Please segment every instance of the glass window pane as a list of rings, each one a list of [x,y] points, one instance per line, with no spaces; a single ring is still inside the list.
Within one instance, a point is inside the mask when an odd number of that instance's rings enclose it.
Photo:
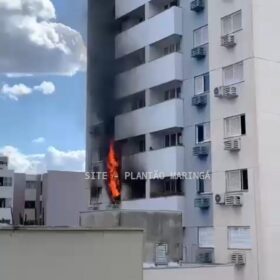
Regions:
[[[222,31],[223,35],[224,35],[228,34],[232,32],[232,21],[230,16],[228,16],[222,19]]]
[[[234,72],[232,64],[231,66],[224,68],[223,73],[224,73],[223,77],[224,75],[224,84],[225,86],[234,83]]]
[[[209,73],[205,75],[204,76],[204,92],[208,92],[210,89],[210,82]]]
[[[233,32],[240,30],[242,27],[242,18],[241,11],[238,12],[232,15],[233,28]]]
[[[214,243],[215,245],[214,238],[214,228],[212,227],[202,227],[198,229],[199,243],[199,247],[202,248],[214,248]]]
[[[199,76],[195,78],[195,94],[200,94],[204,92],[204,78],[203,76]]]
[[[241,191],[241,174],[240,170],[234,170],[232,171],[227,171],[226,174],[226,188],[227,192]]]
[[[252,242],[251,237],[250,228],[246,227],[229,227],[228,230],[228,247],[231,249],[251,249],[252,247]]]

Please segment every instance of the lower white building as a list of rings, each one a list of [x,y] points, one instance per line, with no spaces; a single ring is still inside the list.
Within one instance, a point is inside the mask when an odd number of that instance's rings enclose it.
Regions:
[[[12,214],[13,212],[13,207],[14,187],[14,173],[13,171],[8,169],[8,158],[3,156],[0,156],[0,224],[12,224],[13,222]]]

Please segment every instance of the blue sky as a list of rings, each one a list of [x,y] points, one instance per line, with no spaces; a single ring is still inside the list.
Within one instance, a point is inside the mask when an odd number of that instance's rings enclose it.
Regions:
[[[83,71],[78,71],[73,76],[57,75],[52,73],[45,75],[35,73],[31,76],[15,77],[7,77],[4,73],[0,77],[0,86],[6,84],[11,87],[14,85],[23,84],[31,89],[45,81],[52,82],[55,86],[55,91],[51,94],[43,94],[35,90],[30,94],[21,96],[16,100],[0,94],[0,110],[1,114],[0,123],[0,127],[2,128],[0,140],[0,152],[5,153],[5,146],[13,147],[25,160],[29,160],[34,155],[40,154],[42,157],[48,153],[48,148],[53,147],[64,154],[63,164],[52,165],[45,168],[50,169],[60,169],[67,170],[76,169],[71,166],[71,155],[69,166],[67,166],[68,153],[85,150],[85,111],[86,89],[86,73]],[[86,0],[51,0],[55,8],[57,17],[55,21],[68,26],[76,30],[82,34],[84,40],[86,40]],[[18,169],[15,161],[11,167]],[[40,137],[42,141],[35,141]],[[41,0],[48,2],[49,0]]]

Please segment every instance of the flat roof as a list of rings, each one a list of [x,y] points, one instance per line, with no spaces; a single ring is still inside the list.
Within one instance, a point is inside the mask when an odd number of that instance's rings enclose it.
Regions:
[[[126,231],[131,231],[131,232],[135,231],[139,232],[143,232],[144,230],[140,228],[126,228],[122,227],[112,228],[106,228],[86,227],[62,227],[64,226],[54,227],[34,226],[0,226],[0,232],[3,231],[40,231],[44,232],[51,231],[63,231],[76,232],[74,231],[83,232],[93,232],[106,231],[113,232],[115,231],[119,232]]]

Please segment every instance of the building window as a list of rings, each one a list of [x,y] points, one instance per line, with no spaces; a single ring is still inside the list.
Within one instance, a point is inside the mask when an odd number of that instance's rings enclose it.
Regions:
[[[165,147],[175,146],[182,145],[182,134],[181,132],[179,133],[174,133],[165,135]]]
[[[252,242],[251,238],[250,227],[228,227],[228,248],[231,249],[251,249],[252,247]]]
[[[210,88],[210,84],[209,73],[208,73],[195,77],[195,95],[205,93],[203,92],[208,92]]]
[[[12,177],[0,177],[0,187],[11,187],[13,183],[13,181]]]
[[[224,130],[225,138],[233,137],[238,136],[245,135],[246,133],[246,120],[245,115],[240,115],[236,116],[225,118],[224,123]]]
[[[26,189],[36,189],[38,182],[34,181],[26,181]]]
[[[206,192],[205,191],[205,179],[199,178],[199,180],[198,178],[196,182],[197,192],[198,194]]]
[[[234,84],[239,83],[243,81],[243,62],[239,62],[239,63],[234,64],[223,68],[223,81],[225,86]]]
[[[201,143],[210,141],[210,122],[206,122],[208,123],[203,123],[196,126],[196,141],[197,143]]]
[[[168,100],[176,98],[180,98],[181,96],[181,87],[176,87],[178,88],[173,88],[165,91],[165,100]]]
[[[226,191],[229,192],[244,191],[248,191],[249,187],[248,182],[248,170],[246,169],[242,169],[240,170],[236,170],[226,171]]]
[[[35,201],[25,201],[25,209],[35,209]]]
[[[238,31],[242,29],[242,14],[241,10],[239,11],[224,17],[221,19],[222,23],[222,34],[225,35],[233,33]]]
[[[143,96],[135,98],[132,103],[132,110],[135,110],[145,107],[145,95],[143,95]]]
[[[214,248],[214,243],[215,245],[214,238],[214,228],[212,227],[201,227],[199,228],[198,229],[198,233],[199,247],[202,248]]]
[[[176,42],[178,43],[174,43],[166,47],[164,47],[163,52],[164,55],[166,55],[176,52],[180,52],[181,48],[181,46],[180,42]]]
[[[168,195],[169,194],[182,194],[182,183],[180,179],[176,179],[166,178],[164,181],[164,194]]]
[[[139,152],[145,152],[146,150],[146,148],[145,139],[139,140],[139,144],[138,142],[139,146]]]
[[[208,26],[204,26],[198,29],[194,30],[194,47],[197,47],[208,43]]]

